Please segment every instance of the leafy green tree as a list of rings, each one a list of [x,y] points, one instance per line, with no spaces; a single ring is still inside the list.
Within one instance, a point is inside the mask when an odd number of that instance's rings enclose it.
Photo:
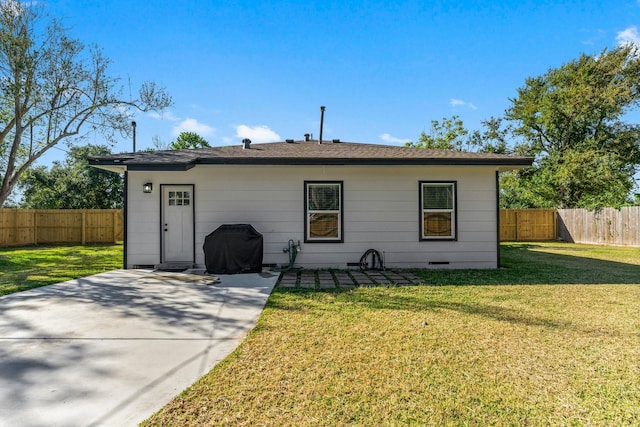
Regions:
[[[110,141],[116,134],[129,135],[132,110],[159,110],[171,105],[171,99],[162,88],[151,82],[142,84],[136,99],[122,100],[119,79],[108,76],[107,69],[110,62],[95,45],[87,49],[80,41],[69,37],[66,30],[58,20],[49,16],[39,2],[19,2],[15,0],[1,0],[0,5],[0,207],[4,204],[21,176],[47,151],[64,140],[69,146],[77,145],[89,131],[99,131]]]
[[[422,131],[417,142],[409,142],[404,145],[410,147],[428,149],[455,150],[460,151],[469,151],[467,144],[468,140],[467,138],[468,132],[459,116],[454,115],[450,118],[443,118],[441,122],[437,120],[432,120],[429,133]]]
[[[469,138],[469,147],[475,147],[477,151],[486,153],[505,154],[513,153],[514,149],[510,143],[511,134],[512,128],[508,125],[503,127],[503,118],[491,117],[487,120],[480,121],[483,129],[473,131]]]
[[[171,142],[169,145],[169,149],[173,150],[184,149],[188,149],[203,148],[210,147],[210,144],[206,140],[196,133],[192,132],[181,132],[175,141]]]
[[[506,119],[513,123],[513,134],[523,140],[517,149],[536,158],[531,170],[513,174],[503,182],[503,194],[510,204],[526,207],[594,208],[623,205],[630,202],[629,195],[634,185],[633,176],[640,161],[640,126],[624,122],[625,115],[640,103],[640,61],[637,50],[632,46],[623,46],[612,50],[604,50],[597,56],[582,55],[578,58],[535,78],[528,78],[506,113]]]
[[[405,146],[417,148],[474,152],[497,153],[505,154],[514,151],[509,142],[511,131],[511,126],[505,125],[503,119],[494,117],[481,121],[482,129],[470,133],[459,116],[454,115],[450,118],[443,118],[441,122],[435,119],[431,123],[431,129],[429,133],[422,131],[417,142],[407,142]]]
[[[87,157],[112,154],[107,146],[86,145],[71,148],[64,163],[55,161],[50,169],[40,166],[32,168],[20,178],[19,186],[23,191],[22,207],[36,209],[102,209],[119,208],[123,207],[124,184],[122,175],[89,166]]]

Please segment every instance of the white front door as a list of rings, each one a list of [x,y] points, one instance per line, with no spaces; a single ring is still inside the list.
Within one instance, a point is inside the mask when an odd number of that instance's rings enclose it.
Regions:
[[[161,185],[162,191],[162,262],[194,262],[194,212],[193,185]]]

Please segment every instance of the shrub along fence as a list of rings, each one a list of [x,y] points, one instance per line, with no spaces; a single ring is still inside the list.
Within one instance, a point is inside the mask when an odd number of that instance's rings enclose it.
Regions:
[[[123,215],[121,209],[91,210],[42,210],[20,209],[0,209],[0,246],[19,246],[33,244],[66,243],[111,243],[123,240]]]

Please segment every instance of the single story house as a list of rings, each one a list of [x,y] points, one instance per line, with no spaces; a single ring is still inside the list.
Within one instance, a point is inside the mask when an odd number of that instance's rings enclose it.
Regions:
[[[285,252],[289,241],[300,243],[296,266],[307,268],[344,268],[355,265],[369,248],[382,254],[388,268],[499,268],[499,239],[498,172],[522,168],[532,164],[533,158],[494,154],[421,149],[396,146],[305,139],[256,144],[245,139],[241,145],[196,149],[131,153],[89,158],[92,166],[125,173],[125,268],[151,267],[169,263],[184,263],[198,267],[204,266],[203,242],[207,235],[223,224],[250,224],[264,237],[263,264],[284,266],[290,260]]]

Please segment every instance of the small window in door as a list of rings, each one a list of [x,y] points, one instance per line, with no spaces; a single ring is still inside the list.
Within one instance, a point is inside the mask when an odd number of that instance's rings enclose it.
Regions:
[[[186,191],[170,191],[168,195],[168,206],[190,206],[190,192]]]

